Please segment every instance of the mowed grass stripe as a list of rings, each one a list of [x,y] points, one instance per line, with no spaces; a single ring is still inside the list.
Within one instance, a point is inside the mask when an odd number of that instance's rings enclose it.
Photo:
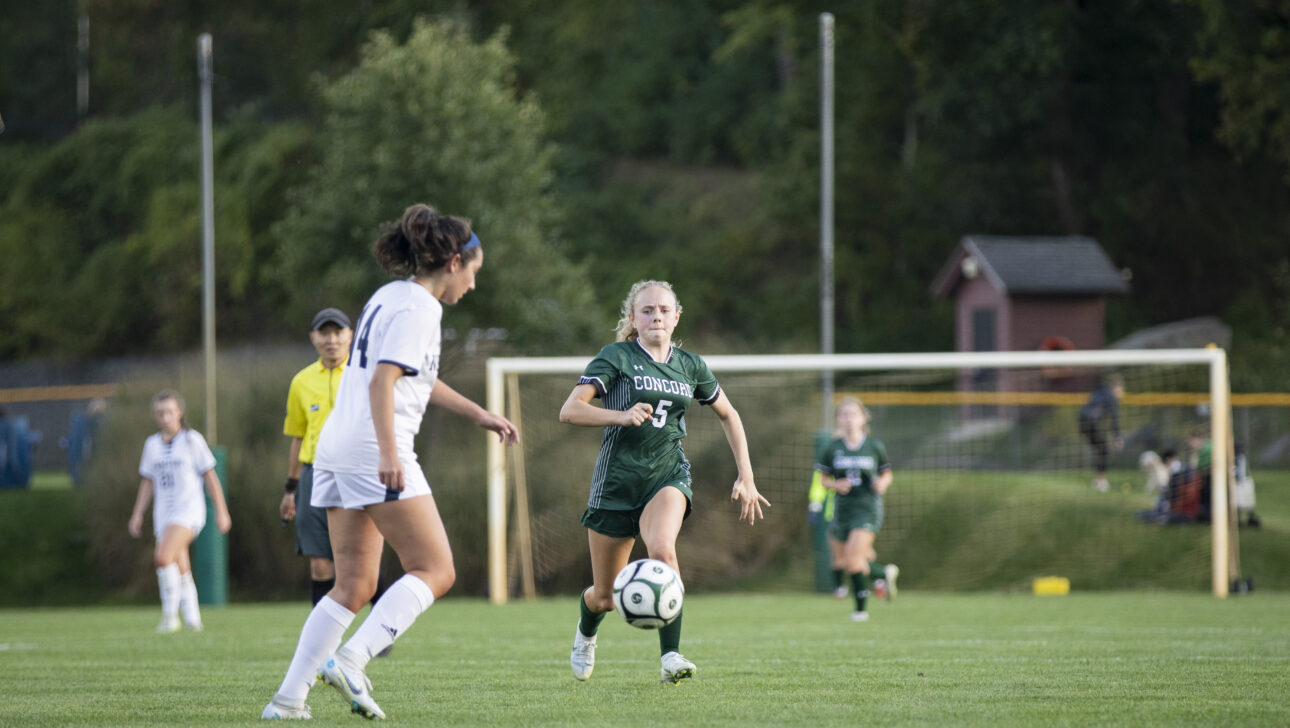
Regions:
[[[1044,598],[1017,594],[946,594],[903,591],[896,603],[875,603],[869,623],[848,622],[849,602],[812,594],[690,594],[682,650],[699,665],[698,678],[676,687],[659,686],[657,636],[628,627],[612,614],[602,628],[595,675],[587,684],[573,680],[566,660],[578,610],[573,596],[494,607],[480,600],[446,598],[434,606],[397,644],[393,656],[369,666],[376,697],[392,720],[405,725],[539,725],[692,726],[751,725],[1168,725],[1217,721],[1240,725],[1286,725],[1285,696],[1290,693],[1290,595],[1265,593],[1223,600],[1192,593],[1096,593]],[[203,634],[154,635],[155,608],[0,610],[0,669],[8,689],[0,708],[0,725],[256,725],[290,658],[308,605],[297,603],[208,609]],[[317,687],[309,699],[318,725],[357,724],[329,688]]]

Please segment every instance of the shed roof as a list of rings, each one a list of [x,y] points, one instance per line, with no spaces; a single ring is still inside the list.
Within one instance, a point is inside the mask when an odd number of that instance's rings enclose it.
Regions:
[[[1008,295],[1076,295],[1097,296],[1128,293],[1129,285],[1095,239],[1080,236],[1058,237],[1012,237],[975,235],[964,237],[938,275],[931,291],[936,297],[949,297],[963,277],[963,259],[970,257],[995,288]]]

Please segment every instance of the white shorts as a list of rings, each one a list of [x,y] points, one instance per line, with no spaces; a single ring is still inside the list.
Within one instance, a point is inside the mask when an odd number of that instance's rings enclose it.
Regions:
[[[199,508],[187,508],[178,513],[173,512],[165,514],[157,514],[154,510],[154,531],[157,542],[161,541],[163,535],[167,527],[174,525],[182,526],[191,530],[195,536],[200,533],[205,524],[206,516],[204,501]]]
[[[402,500],[431,494],[431,490],[423,472],[416,463],[404,463],[404,490],[394,492],[380,482],[378,476],[325,470],[315,468],[310,506],[321,508],[340,507],[347,509],[361,510],[367,506],[398,500]]]

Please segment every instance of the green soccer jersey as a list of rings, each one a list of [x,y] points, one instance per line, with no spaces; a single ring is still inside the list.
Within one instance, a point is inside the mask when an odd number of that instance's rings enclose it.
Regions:
[[[863,515],[868,516],[881,511],[881,497],[873,489],[874,483],[883,472],[891,469],[883,443],[875,438],[866,436],[858,446],[852,450],[842,438],[831,439],[817,454],[815,469],[836,479],[845,478],[853,484],[848,494],[838,494],[835,507],[835,522],[850,523]]]
[[[679,484],[688,496],[690,483],[689,464],[681,445],[686,433],[684,417],[691,403],[711,404],[717,400],[721,391],[718,382],[701,357],[673,347],[665,361],[657,362],[636,340],[609,344],[588,364],[578,384],[592,384],[606,409],[625,411],[641,401],[653,407],[653,419],[637,427],[607,426],[594,469],[588,506],[595,509],[628,510],[643,507],[650,496],[662,485]]]

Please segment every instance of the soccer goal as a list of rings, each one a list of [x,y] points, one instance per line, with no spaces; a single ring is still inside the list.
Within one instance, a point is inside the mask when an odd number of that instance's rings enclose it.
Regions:
[[[885,499],[886,518],[877,542],[880,560],[900,562],[906,586],[946,590],[1021,590],[1043,575],[1068,575],[1076,588],[1115,589],[1146,588],[1205,589],[1224,597],[1239,566],[1229,494],[1232,447],[1227,359],[1222,349],[733,356],[705,356],[747,429],[758,488],[774,504],[766,520],[753,528],[740,524],[727,496],[736,471],[717,417],[695,405],[687,416],[685,450],[694,474],[694,508],[678,542],[687,586],[753,584],[765,573],[806,589],[810,579],[800,573],[810,539],[805,513],[816,444],[827,437],[823,382],[832,382],[830,407],[843,397],[856,396],[871,411],[872,436],[884,441],[897,478]],[[508,416],[521,427],[521,446],[506,449],[491,437],[487,448],[489,579],[491,601],[502,604],[513,594],[570,593],[590,583],[585,530],[579,524],[603,430],[562,425],[557,414],[590,357],[491,358],[487,365],[488,410]],[[1109,491],[1093,488],[1094,449],[1078,424],[1080,408],[1111,374],[1126,386],[1119,408],[1119,441],[1110,431]],[[1139,465],[1148,452],[1175,452],[1181,470],[1209,462],[1206,500],[1191,492],[1190,511],[1178,510],[1179,489],[1156,493]]]

